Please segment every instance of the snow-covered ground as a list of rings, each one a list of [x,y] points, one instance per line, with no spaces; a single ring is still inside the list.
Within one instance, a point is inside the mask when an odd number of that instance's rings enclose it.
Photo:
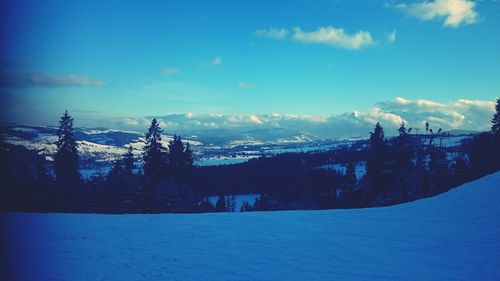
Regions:
[[[2,265],[19,275],[5,280],[262,280],[500,280],[500,172],[435,197],[397,206],[379,208],[346,210],[198,214],[190,215],[102,215],[1,213],[6,255]]]
[[[251,159],[259,157],[257,156],[259,155],[245,156],[241,156],[237,155],[239,156],[227,157],[229,156],[223,156],[207,158],[199,158],[195,159],[194,164],[198,166],[213,166],[226,165],[237,164],[246,162]]]

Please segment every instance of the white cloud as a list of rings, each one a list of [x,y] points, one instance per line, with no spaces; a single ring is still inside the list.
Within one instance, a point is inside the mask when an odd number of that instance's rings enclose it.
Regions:
[[[473,106],[483,108],[491,108],[493,105],[494,107],[494,102],[490,101],[472,100],[462,99],[458,99],[454,104],[457,106]]]
[[[396,41],[397,35],[396,31],[395,30],[387,34],[386,39],[387,42],[390,43],[394,43]]]
[[[170,66],[168,66],[166,67],[161,71],[165,74],[170,75],[180,74],[182,72],[178,69]]]
[[[263,121],[260,120],[259,117],[258,117],[255,115],[250,115],[249,120],[252,122],[260,125],[263,124]]]
[[[351,34],[347,33],[343,28],[337,28],[330,26],[320,27],[315,30],[310,32],[304,31],[299,27],[296,27],[291,31],[285,28],[272,28],[255,30],[253,33],[255,36],[277,40],[287,39],[290,33],[292,32],[291,39],[298,42],[322,44],[348,49],[355,50],[374,45],[376,42],[374,41],[370,32],[361,30]],[[389,44],[395,42],[396,38],[396,31],[387,34],[386,40]]]
[[[264,37],[272,39],[279,40],[283,39],[287,37],[289,32],[287,29],[283,28],[268,28],[270,29],[265,29],[256,30],[252,33],[259,37]]]
[[[445,103],[422,99],[418,100],[409,100],[401,98],[396,98],[395,102],[381,102],[376,105],[383,111],[404,116],[408,123],[412,126],[418,126],[428,120],[433,126],[442,128],[446,130],[454,129],[475,130],[488,130],[490,126],[490,120],[493,115],[495,102],[488,101],[461,99]]]
[[[475,10],[475,3],[470,0],[436,0],[432,1],[426,1],[413,4],[398,4],[394,6],[397,9],[422,20],[444,19],[443,25],[446,26],[457,27],[463,24],[472,24],[478,22],[478,14]]]
[[[374,44],[372,37],[370,33],[366,31],[359,31],[353,34],[346,33],[344,29],[329,26],[327,27],[321,27],[314,31],[310,32],[305,32],[299,27],[294,28],[293,33],[293,38],[295,41],[307,43],[315,43],[328,45],[342,48],[355,50],[370,46]]]
[[[241,82],[242,83],[238,83],[237,86],[238,88],[243,89],[250,89],[255,87],[255,84],[251,83]]]
[[[131,118],[124,118],[123,121],[124,124],[132,126],[136,126],[139,125],[139,121],[137,119]]]
[[[0,71],[0,87],[5,88],[16,88],[39,87],[93,87],[98,88],[106,86],[107,84],[100,80],[84,76],[71,74],[56,74],[40,72],[24,73],[20,73],[5,71]]]
[[[211,64],[217,66],[217,65],[221,65],[223,62],[223,61],[222,57],[218,56],[217,56],[213,58],[211,62]]]
[[[402,123],[400,122],[406,121],[402,116],[394,113],[388,112],[385,111],[379,108],[375,108],[365,112],[367,113],[356,112],[356,118],[363,119],[365,123],[366,122],[370,124],[374,125],[378,122],[384,123],[387,126],[398,126]]]
[[[415,101],[416,104],[421,107],[425,108],[429,108],[434,109],[444,107],[445,105],[441,103],[436,102],[429,100],[420,99],[420,100]]]
[[[225,129],[224,134],[234,134],[251,135],[255,128],[264,130],[269,129],[272,136],[273,129],[279,128],[290,133],[301,132],[323,138],[334,138],[367,137],[369,133],[377,122],[381,122],[387,136],[397,134],[397,129],[403,120],[408,127],[424,129],[427,120],[432,128],[441,128],[446,131],[456,129],[480,131],[489,129],[491,125],[490,121],[493,115],[495,102],[478,100],[460,99],[447,102],[438,102],[424,99],[412,100],[399,97],[392,101],[380,102],[376,104],[370,109],[362,111],[355,111],[329,117],[323,116],[273,113],[269,114],[239,115],[211,114],[174,114],[157,117],[168,133],[180,132],[184,134],[190,133],[202,136],[201,131],[216,129]],[[116,129],[123,129],[139,131],[145,131],[150,124],[151,118],[138,117],[136,118],[125,118],[113,121],[107,126],[101,121],[98,126],[106,126]]]
[[[410,101],[406,99],[400,97],[396,97],[396,99],[395,99],[397,103],[402,104],[406,104],[410,103]]]

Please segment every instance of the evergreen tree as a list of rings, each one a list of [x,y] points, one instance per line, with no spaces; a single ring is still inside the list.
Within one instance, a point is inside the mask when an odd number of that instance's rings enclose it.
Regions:
[[[123,182],[121,181],[123,181],[124,173],[125,173],[124,170],[123,159],[116,159],[108,175],[108,180],[117,181]]]
[[[398,129],[399,137],[401,138],[402,137],[406,137],[408,135],[407,130],[405,127],[405,124],[403,120],[401,124],[399,129],[398,127]]]
[[[129,211],[133,208],[137,200],[138,194],[137,186],[138,184],[135,180],[133,171],[134,167],[133,151],[131,146],[128,147],[127,153],[115,161],[112,168],[109,173],[107,179],[107,188],[101,192],[101,198],[100,199],[103,210],[107,213],[121,213]]]
[[[244,201],[240,209],[240,212],[246,212],[253,211],[253,207],[246,201]]]
[[[231,212],[235,212],[236,207],[236,203],[235,196],[233,195],[231,196],[226,198],[226,211]]]
[[[194,157],[193,156],[193,152],[189,143],[190,142],[187,142],[184,151],[184,156],[183,158],[185,167],[189,167],[188,168],[193,166]]]
[[[117,159],[114,163],[112,168],[109,173],[107,179],[108,184],[105,189],[101,189],[100,195],[98,199],[99,204],[99,208],[102,212],[107,213],[118,213],[122,209],[121,203],[123,199],[124,193],[123,191],[126,183],[125,174],[123,166],[123,159]]]
[[[393,184],[391,192],[391,199],[396,202],[404,201],[414,196],[415,185],[414,176],[413,151],[413,147],[406,129],[403,121],[397,131],[399,134],[393,143],[391,159],[393,178]]]
[[[498,98],[495,107],[495,112],[494,116],[492,120],[492,126],[491,131],[494,135],[499,136],[500,136],[500,98]]]
[[[220,195],[216,203],[215,207],[215,211],[218,212],[223,212],[227,211],[226,206],[226,201],[224,196]]]
[[[463,144],[464,152],[468,154],[468,162],[470,166],[470,176],[476,178],[480,177],[493,172],[500,170],[500,146],[498,145],[500,136],[485,132],[474,136],[474,137]]]
[[[441,148],[430,145],[429,148],[429,155],[430,157],[428,169],[428,178],[429,182],[428,185],[427,193],[433,195],[441,193],[448,190],[450,184],[449,175],[448,162],[446,159],[446,155],[445,151]]]
[[[72,184],[76,183],[80,180],[79,165],[79,160],[76,141],[74,137],[73,124],[73,118],[65,111],[59,122],[59,127],[56,134],[57,134],[58,140],[56,141],[57,151],[54,158],[56,178],[60,182],[66,184]]]
[[[198,205],[199,205],[198,208],[200,212],[213,212],[215,208],[215,207],[208,198],[204,198]]]
[[[415,169],[415,178],[413,186],[413,191],[416,197],[421,197],[425,192],[427,184],[427,180],[426,171],[424,165],[424,161],[425,153],[423,147],[421,136],[417,133],[414,138],[415,138],[416,146]],[[418,131],[418,129],[415,130]]]
[[[369,144],[370,144],[368,161],[367,162],[367,177],[368,183],[371,189],[375,196],[385,192],[387,188],[387,161],[387,146],[384,134],[384,131],[380,123],[377,123],[373,132],[370,133],[370,137]]]
[[[355,167],[354,162],[353,164],[352,162],[348,164],[346,172],[346,187],[349,188],[353,188],[356,186],[357,182]]]
[[[452,163],[450,167],[451,169],[451,174],[452,186],[457,186],[466,182],[467,182],[467,178],[468,168],[467,163],[463,157],[458,157],[458,156],[454,158]]]
[[[184,156],[184,146],[182,140],[180,136],[174,134],[173,139],[169,142],[168,149],[168,157],[169,171],[173,176],[174,178],[179,179],[185,165]]]
[[[140,203],[141,192],[142,187],[139,181],[139,177],[135,176],[134,169],[134,157],[133,150],[132,146],[129,146],[127,152],[124,156],[122,161],[123,163],[123,174],[125,181],[123,187],[124,198],[123,204],[126,212],[130,212],[131,210],[135,210],[139,209]]]
[[[127,176],[131,176],[133,175],[134,165],[134,160],[133,149],[131,145],[128,148],[127,152],[124,156],[123,161],[123,166],[124,174]]]
[[[147,133],[146,134],[145,144],[143,154],[144,165],[143,167],[145,176],[150,179],[154,181],[159,181],[163,173],[165,167],[166,157],[166,150],[163,146],[161,142],[161,135],[163,131],[159,126],[158,121],[154,118],[152,121]]]
[[[172,141],[169,142],[168,150],[169,150],[168,158],[169,160],[169,170],[174,179],[181,181],[188,181],[192,172],[193,160],[193,154],[191,149],[189,143],[184,146],[180,135],[174,135]]]

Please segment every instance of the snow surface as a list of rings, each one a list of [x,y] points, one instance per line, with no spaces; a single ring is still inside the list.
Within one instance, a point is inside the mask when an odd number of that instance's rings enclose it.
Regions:
[[[451,147],[460,145],[462,142],[468,139],[472,138],[472,135],[464,135],[460,136],[456,136],[440,137],[435,138],[433,142],[435,146],[436,145],[440,145],[440,144],[445,147]]]
[[[129,215],[36,214],[0,213],[8,257],[2,265],[10,269],[10,280],[316,280],[500,280],[500,171],[438,196],[392,207],[344,210],[197,214]]]
[[[235,156],[231,157],[223,156],[216,156],[218,157],[204,158],[196,158],[194,162],[195,165],[200,166],[214,166],[227,165],[238,164],[246,162],[251,159],[259,157],[257,156]]]

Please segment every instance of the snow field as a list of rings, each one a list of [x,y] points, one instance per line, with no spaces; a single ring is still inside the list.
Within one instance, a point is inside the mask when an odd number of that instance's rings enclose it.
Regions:
[[[7,258],[5,265],[9,269],[9,274],[19,280],[500,280],[500,171],[438,196],[396,206],[377,208],[342,210],[233,213],[138,215],[48,214],[0,213],[5,236]]]

